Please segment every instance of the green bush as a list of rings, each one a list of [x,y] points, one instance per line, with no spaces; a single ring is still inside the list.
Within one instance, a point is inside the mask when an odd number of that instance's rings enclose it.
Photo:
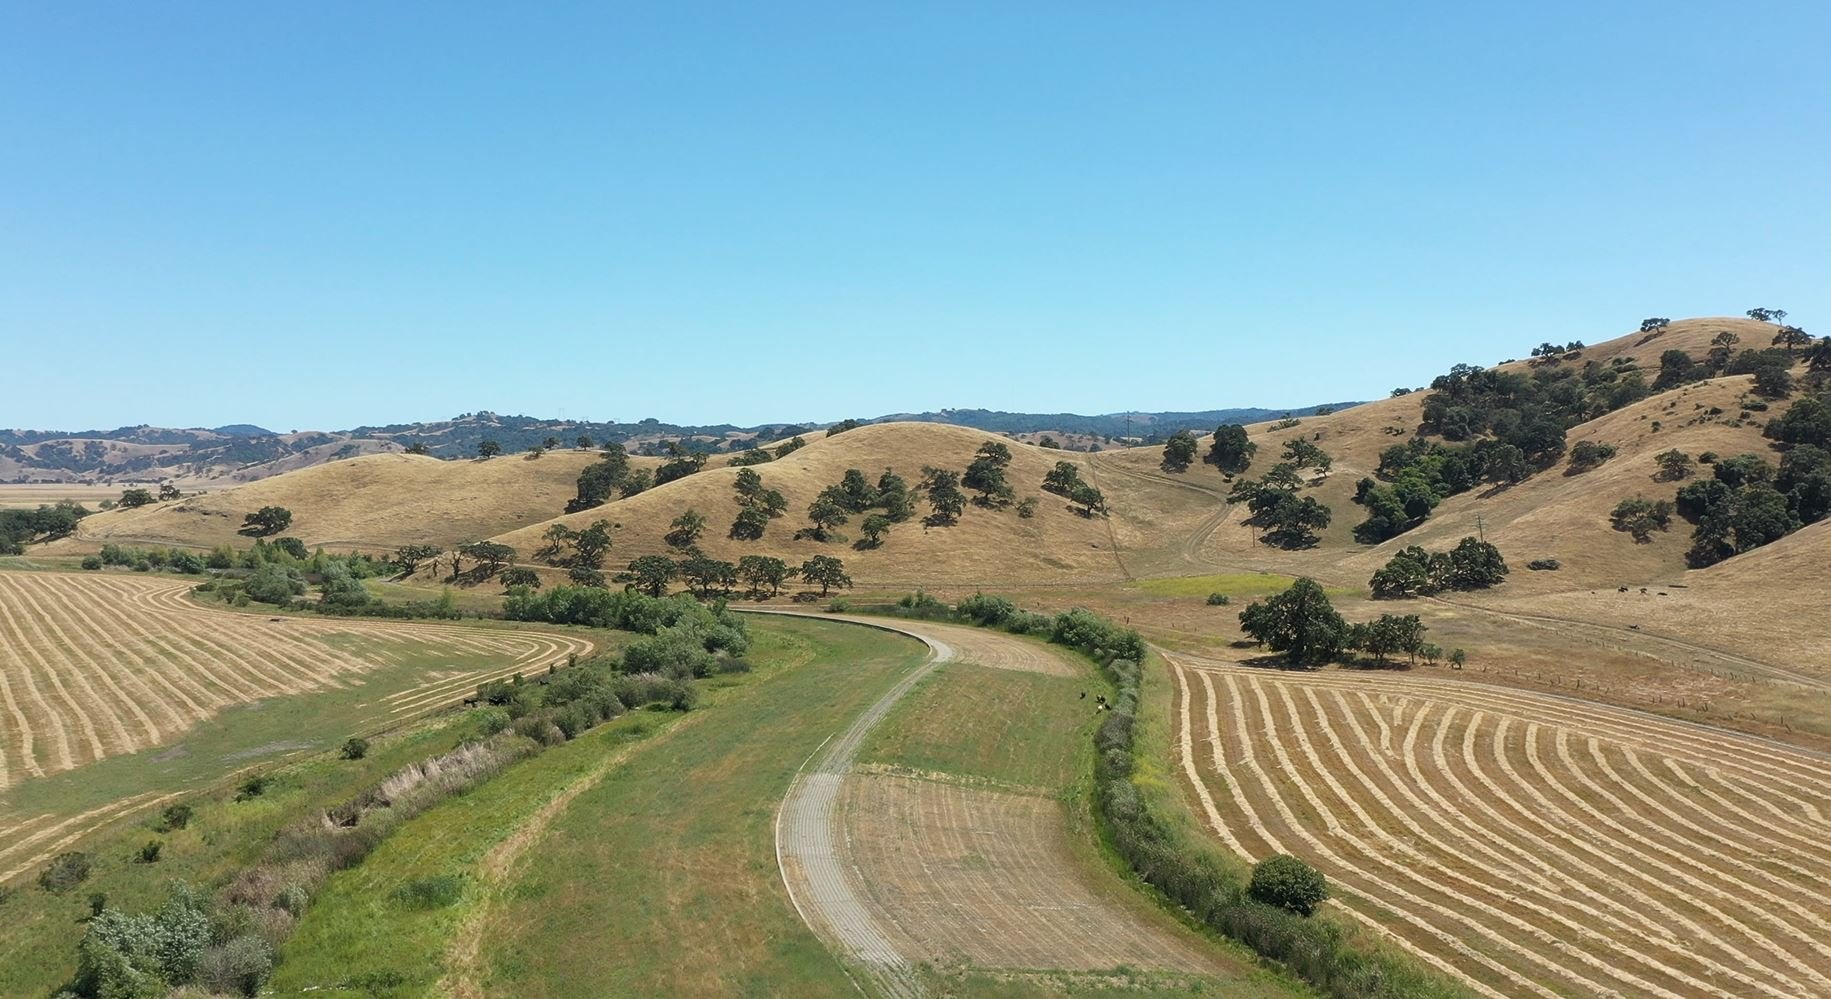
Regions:
[[[136,862],[142,864],[150,864],[155,863],[159,860],[164,844],[158,840],[152,840],[143,845],[136,854]]]
[[[93,571],[102,569],[104,565],[102,558],[98,555],[85,556],[81,561],[81,569]]]
[[[79,885],[89,877],[93,864],[87,854],[77,851],[66,851],[55,856],[40,873],[37,882],[41,888],[54,894],[61,894]]]
[[[1247,893],[1254,900],[1305,916],[1311,915],[1328,896],[1326,881],[1322,874],[1300,859],[1293,856],[1279,854],[1265,858],[1254,865]]]
[[[1220,593],[1210,593],[1206,600],[1207,605],[1212,606],[1229,606],[1232,600],[1228,594]]]
[[[185,829],[193,815],[193,807],[187,804],[175,804],[166,807],[162,812],[160,821],[155,827],[158,831],[167,832]]]
[[[195,981],[216,994],[256,996],[272,973],[274,962],[273,948],[263,939],[251,934],[243,934],[204,951],[199,961]]]
[[[366,756],[370,747],[368,740],[354,736],[346,740],[342,746],[339,753],[341,759],[348,760],[361,760]]]
[[[260,602],[282,606],[288,604],[296,597],[306,593],[306,583],[300,571],[295,567],[276,563],[266,563],[257,568],[244,582],[243,591],[252,599]]]

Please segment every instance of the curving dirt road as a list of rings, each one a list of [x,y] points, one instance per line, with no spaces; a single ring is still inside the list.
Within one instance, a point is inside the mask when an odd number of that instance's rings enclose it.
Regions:
[[[776,821],[776,849],[780,872],[797,911],[812,930],[837,946],[846,960],[862,968],[880,992],[894,997],[915,997],[925,994],[912,962],[900,952],[865,903],[862,888],[840,858],[844,834],[838,807],[844,776],[850,770],[867,735],[912,688],[938,666],[954,658],[953,648],[940,640],[882,622],[781,610],[752,612],[844,621],[907,635],[924,642],[931,650],[928,659],[887,691],[843,732],[823,743],[805,763],[786,794]]]
[[[816,620],[837,620],[907,635],[927,644],[931,656],[810,756],[785,797],[775,825],[778,861],[785,884],[802,919],[852,967],[863,970],[861,990],[904,998],[925,994],[920,968],[974,968],[1006,973],[1230,975],[1238,970],[1199,939],[1136,903],[1123,883],[1090,875],[1077,859],[1065,808],[1051,789],[1016,795],[961,783],[946,773],[897,776],[857,772],[853,765],[872,731],[910,690],[945,662],[1073,677],[1083,672],[1057,650],[999,632],[960,625],[801,613]]]

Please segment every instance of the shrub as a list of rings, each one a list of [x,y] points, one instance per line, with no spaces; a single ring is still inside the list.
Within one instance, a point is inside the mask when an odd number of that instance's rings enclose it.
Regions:
[[[150,864],[155,863],[159,860],[163,845],[160,840],[152,840],[143,845],[136,853],[136,862],[142,864]]]
[[[896,616],[928,620],[945,620],[953,615],[953,611],[943,602],[921,590],[901,597],[895,606]]]
[[[270,783],[270,778],[264,775],[256,774],[245,779],[238,788],[234,801],[244,801],[262,796]]]
[[[161,814],[161,820],[155,828],[159,831],[166,832],[185,829],[193,815],[193,807],[187,804],[175,804],[166,807]]]
[[[55,856],[40,873],[37,882],[42,889],[53,894],[61,894],[86,881],[92,871],[92,862],[87,854],[77,851],[66,851]]]
[[[476,717],[478,729],[485,737],[496,734],[507,729],[512,721],[508,712],[498,707],[492,707],[480,710],[476,713]]]
[[[286,884],[275,895],[272,906],[285,911],[296,917],[302,915],[310,900],[310,894],[305,886],[295,882]]]
[[[1311,915],[1320,903],[1329,897],[1324,876],[1299,858],[1279,853],[1254,864],[1247,894],[1254,900],[1304,916]]]
[[[1536,571],[1555,571],[1561,569],[1561,561],[1552,557],[1547,559],[1537,559],[1533,560],[1528,563],[1528,569]]]
[[[243,591],[252,599],[260,602],[283,606],[291,602],[293,598],[305,594],[306,584],[303,576],[296,567],[271,562],[260,565],[244,582]]]
[[[346,760],[361,760],[366,756],[370,747],[368,740],[353,736],[344,743],[339,752],[340,758]]]
[[[272,972],[274,962],[273,949],[267,941],[256,935],[241,935],[205,950],[198,963],[195,981],[214,993],[255,997]]]
[[[1206,600],[1207,605],[1212,606],[1227,606],[1231,604],[1231,599],[1229,595],[1222,593],[1210,593]]]
[[[103,568],[103,561],[99,555],[85,556],[81,561],[81,568],[85,570],[95,571]]]

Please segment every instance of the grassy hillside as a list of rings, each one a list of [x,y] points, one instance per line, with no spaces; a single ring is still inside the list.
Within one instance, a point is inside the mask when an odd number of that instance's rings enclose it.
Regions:
[[[1753,451],[1777,462],[1761,432],[1763,414],[1741,421],[1738,401],[1751,385],[1749,376],[1729,376],[1664,392],[1572,429],[1569,442],[1591,441],[1616,447],[1618,454],[1593,470],[1571,475],[1567,460],[1512,487],[1485,486],[1448,499],[1422,525],[1363,554],[1351,554],[1341,562],[1344,571],[1368,576],[1399,548],[1409,544],[1445,548],[1480,530],[1522,570],[1531,559],[1556,558],[1564,567],[1556,573],[1515,572],[1509,587],[1537,592],[1574,587],[1633,585],[1684,571],[1691,526],[1676,517],[1670,529],[1642,544],[1610,525],[1610,513],[1621,500],[1634,497],[1672,500],[1683,483],[1658,480],[1655,455],[1675,448],[1692,456],[1711,451],[1726,457]],[[1353,520],[1363,516],[1359,507],[1349,506]]]
[[[844,541],[795,540],[794,533],[808,526],[805,510],[823,488],[839,483],[847,468],[860,469],[872,483],[889,467],[915,486],[925,465],[963,470],[984,442],[1003,439],[984,432],[938,424],[894,423],[865,426],[830,438],[811,438],[807,446],[773,462],[753,467],[766,487],[782,492],[789,512],[771,523],[759,541],[735,541],[726,536],[739,508],[732,489],[739,468],[712,468],[634,496],[555,520],[577,530],[602,517],[617,526],[608,565],[621,565],[640,555],[669,553],[663,538],[674,518],[691,507],[706,517],[709,525],[699,545],[711,557],[734,561],[744,554],[772,554],[797,564],[818,553],[842,557],[855,580],[884,585],[933,582],[986,583],[1116,580],[1124,573],[1114,554],[1114,538],[1154,543],[1176,529],[1178,518],[1192,524],[1201,514],[1188,498],[1174,497],[1169,509],[1089,469],[1088,456],[1005,441],[1014,456],[1006,474],[1018,497],[1037,497],[1035,516],[1021,519],[1013,507],[991,510],[970,503],[954,527],[924,527],[927,504],[918,500],[918,515],[894,527],[878,549],[858,550],[860,515],[838,530]],[[1072,461],[1104,490],[1115,513],[1110,520],[1080,516],[1062,498],[1039,490],[1044,476],[1061,460]],[[497,537],[526,556],[541,546],[542,522]]]
[[[447,545],[484,538],[558,514],[575,494],[577,476],[597,452],[566,450],[531,458],[521,455],[451,461],[401,453],[379,454],[310,467],[222,491],[130,510],[113,510],[84,519],[76,537],[52,547],[51,551],[93,550],[105,542],[162,544],[207,547],[225,543],[247,545],[250,540],[238,534],[246,514],[272,504],[291,509],[295,519],[286,533],[312,546],[382,548],[412,543]],[[633,466],[650,467],[654,459],[632,459]]]

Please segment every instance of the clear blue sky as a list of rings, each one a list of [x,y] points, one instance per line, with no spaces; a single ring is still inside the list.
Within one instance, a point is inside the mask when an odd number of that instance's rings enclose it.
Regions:
[[[1545,340],[1603,340],[1654,314],[1677,317],[1779,305],[1810,331],[1831,325],[1831,5],[1822,2],[1268,3],[923,3],[407,4],[7,3],[0,21],[0,427],[262,424],[281,430],[438,418],[472,410],[690,422],[825,419],[952,406],[1083,412],[1288,405],[1380,395],[1464,360],[1494,362]]]

